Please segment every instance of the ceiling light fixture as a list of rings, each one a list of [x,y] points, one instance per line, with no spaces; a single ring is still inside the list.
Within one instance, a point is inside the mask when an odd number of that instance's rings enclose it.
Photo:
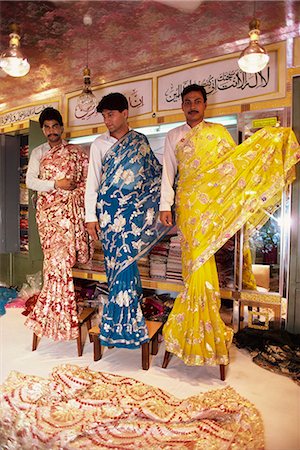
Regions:
[[[83,79],[84,83],[82,93],[78,96],[77,102],[76,109],[84,113],[89,113],[89,115],[94,111],[97,105],[97,100],[91,89],[91,72],[88,66],[88,36],[87,36],[86,59],[86,66],[83,70]],[[88,26],[92,25],[92,17],[88,14],[86,14],[83,19],[84,25]]]
[[[269,61],[269,56],[266,51],[263,47],[259,45],[260,25],[260,21],[254,17],[249,24],[249,30],[250,42],[248,46],[242,52],[239,58],[238,63],[241,70],[247,73],[257,73],[265,68]]]
[[[16,23],[12,23],[10,27],[11,29],[10,37],[9,48],[2,53],[0,57],[0,66],[4,72],[13,77],[21,77],[27,75],[30,69],[30,65],[27,60],[23,55],[20,49],[20,34],[19,27]]]

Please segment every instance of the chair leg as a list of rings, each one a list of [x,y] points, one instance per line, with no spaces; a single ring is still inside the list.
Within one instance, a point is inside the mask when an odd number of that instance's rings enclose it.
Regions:
[[[94,335],[92,336],[94,351],[94,361],[97,361],[101,359],[102,358],[101,347],[99,337],[99,335]]]
[[[280,329],[281,327],[281,305],[274,307],[274,327]]]
[[[32,349],[32,351],[35,351],[37,349],[38,343],[38,337],[34,332],[33,334]]]
[[[79,334],[77,338],[77,344],[78,356],[82,356],[83,350],[82,341],[81,332],[81,328],[79,325]]]
[[[158,333],[156,333],[153,337],[151,341],[151,353],[152,355],[156,355],[158,352]]]
[[[167,368],[168,365],[172,357],[172,353],[171,353],[167,351],[165,351],[164,359],[163,361],[162,368]]]
[[[88,331],[92,328],[91,319],[90,317],[86,322],[87,322],[87,331]],[[88,333],[89,335],[89,339],[91,344],[93,341],[93,340],[92,336]]]
[[[238,327],[238,331],[239,331],[243,328],[242,323],[244,320],[244,309],[243,304],[242,306],[240,302],[239,306],[239,310]]]
[[[147,342],[141,345],[142,349],[142,366],[143,370],[148,370],[149,368],[150,363],[149,360],[149,342]]]
[[[225,379],[225,366],[224,364],[220,364],[220,378],[223,382]]]

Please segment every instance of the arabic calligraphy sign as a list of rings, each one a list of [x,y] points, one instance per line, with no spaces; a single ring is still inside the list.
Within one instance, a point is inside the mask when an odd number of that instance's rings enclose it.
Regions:
[[[41,104],[18,109],[9,112],[4,114],[0,115],[0,127],[3,127],[12,124],[18,123],[40,115],[41,112],[47,107],[53,107],[57,109],[59,106],[59,102],[52,102],[46,103]]]
[[[245,73],[240,70],[237,64],[237,57],[220,61],[207,63],[158,77],[158,111],[172,110],[181,108],[181,93],[185,86],[195,83],[205,86],[206,91],[208,95],[208,105],[237,101],[274,92],[277,88],[277,52],[269,52],[270,60],[269,65],[261,72],[254,74]]]
[[[103,96],[104,96],[112,92],[119,92],[126,96],[129,104],[129,117],[146,114],[152,112],[152,78],[150,79],[142,80],[110,86],[96,90],[92,90],[97,99],[97,105]],[[68,126],[92,125],[95,124],[99,125],[104,123],[101,114],[97,113],[96,107],[86,108],[85,110],[81,110],[77,105],[77,100],[79,95],[69,98],[68,105]]]

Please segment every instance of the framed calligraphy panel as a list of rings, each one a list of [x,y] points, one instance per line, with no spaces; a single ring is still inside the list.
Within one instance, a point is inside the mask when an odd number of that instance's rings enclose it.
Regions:
[[[58,110],[60,106],[58,101],[50,101],[42,103],[38,104],[35,104],[12,110],[0,115],[0,128],[15,124],[18,124],[27,120],[31,119],[38,118],[41,112],[47,107],[52,107]]]
[[[93,89],[93,92],[96,97],[98,104],[102,97],[112,92],[119,92],[126,96],[129,104],[129,117],[133,117],[138,116],[152,112],[153,108],[152,104],[153,88],[153,83],[152,78],[148,79],[145,79],[102,87]],[[80,94],[68,97],[67,119],[68,127],[87,125],[100,125],[104,123],[102,115],[96,112],[96,107],[87,108],[86,110],[81,110],[77,105],[77,100]]]
[[[285,95],[285,55],[283,47],[280,43],[268,50],[270,58],[268,66],[260,72],[253,74],[242,72],[239,68],[237,62],[238,55],[210,60],[209,62],[191,66],[180,70],[173,71],[158,77],[158,84],[157,107],[157,111],[168,111],[181,109],[181,94],[184,87],[194,83],[205,86],[208,97],[208,106],[248,103],[254,101],[265,100]],[[279,70],[280,67],[284,67],[284,70]]]

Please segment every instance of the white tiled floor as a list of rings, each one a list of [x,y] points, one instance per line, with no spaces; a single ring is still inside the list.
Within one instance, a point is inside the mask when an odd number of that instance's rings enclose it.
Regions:
[[[175,396],[183,398],[213,389],[224,387],[228,384],[235,389],[238,393],[254,403],[262,415],[265,428],[265,441],[267,450],[300,450],[300,389],[294,382],[287,378],[270,372],[255,365],[247,352],[232,346],[230,352],[231,362],[226,372],[226,381],[222,382],[219,378],[219,368],[211,367],[188,367],[174,356],[166,370],[161,368],[164,351],[162,343],[158,354],[152,358],[150,370],[146,371],[141,370],[141,352],[137,350],[129,350],[117,349],[105,350],[102,360],[94,363],[92,345],[87,339],[82,357],[77,356],[76,341],[56,343],[43,338],[36,351],[31,352],[32,334],[23,324],[26,317],[21,315],[21,309],[7,309],[6,315],[0,318],[0,377],[3,382],[11,370],[47,377],[53,367],[57,365],[67,363],[87,366],[92,370],[104,371],[131,377],[166,390]]]

